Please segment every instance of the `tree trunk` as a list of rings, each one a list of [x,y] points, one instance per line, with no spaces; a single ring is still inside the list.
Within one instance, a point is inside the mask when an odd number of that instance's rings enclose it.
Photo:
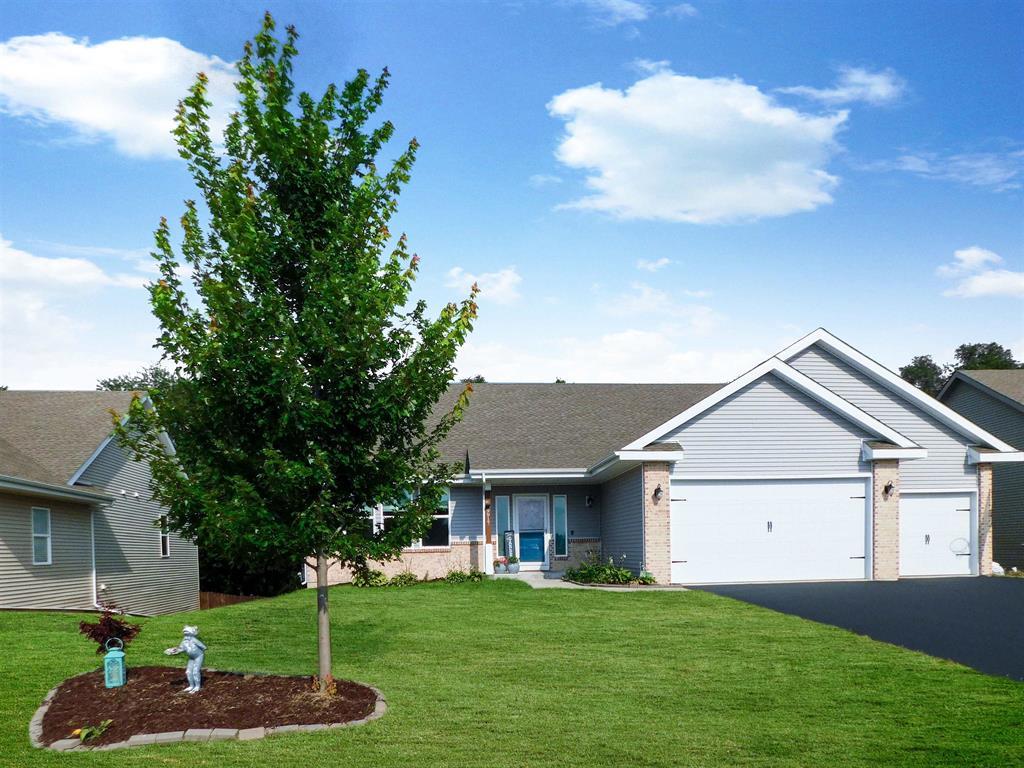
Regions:
[[[328,562],[326,556],[321,552],[317,552],[317,598],[319,681],[319,689],[322,694],[327,692],[331,678],[331,653],[328,602]]]

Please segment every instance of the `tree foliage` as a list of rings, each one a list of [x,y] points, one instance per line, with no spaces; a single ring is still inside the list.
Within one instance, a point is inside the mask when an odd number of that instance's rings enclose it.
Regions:
[[[167,390],[177,381],[177,376],[166,368],[158,364],[144,366],[136,372],[99,380],[96,385],[97,390],[157,392]]]
[[[374,79],[363,69],[340,88],[330,85],[319,99],[296,90],[291,76],[298,34],[290,27],[281,41],[270,14],[238,63],[240,107],[230,120],[221,150],[210,131],[206,76],[201,73],[176,113],[175,138],[202,197],[185,202],[179,260],[170,225],[163,219],[155,234],[160,279],[148,288],[160,329],[157,345],[181,378],[175,386],[154,396],[155,410],[133,401],[129,427],[118,427],[120,438],[153,468],[154,496],[168,508],[171,528],[233,562],[265,558],[290,559],[297,567],[313,553],[351,564],[392,557],[425,533],[454,468],[440,463],[437,446],[460,416],[472,387],[467,385],[451,410],[435,414],[435,406],[455,377],[454,358],[470,332],[477,312],[475,289],[462,303],[445,305],[435,318],[411,295],[420,260],[409,252],[405,235],[395,238],[388,229],[400,191],[409,178],[418,145],[414,138],[385,170],[377,159],[395,134],[392,123],[369,124],[382,103],[389,76],[387,70]],[[366,511],[379,502],[396,508],[386,530],[373,530]],[[175,437],[176,456],[166,454],[158,436],[164,430]],[[189,286],[182,281],[182,261],[191,274]]]
[[[901,367],[899,371],[902,378],[933,396],[937,395],[954,372],[958,370],[1008,369],[1023,368],[1024,364],[1014,358],[1011,350],[995,342],[987,343],[964,343],[955,349],[953,362],[941,366],[929,355],[915,356],[908,365]]]

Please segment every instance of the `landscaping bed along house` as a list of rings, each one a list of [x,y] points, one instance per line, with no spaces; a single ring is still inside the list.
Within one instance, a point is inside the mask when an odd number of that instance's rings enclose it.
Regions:
[[[376,710],[379,697],[374,688],[348,681],[336,681],[336,692],[329,695],[318,694],[312,677],[257,675],[204,670],[202,690],[194,694],[182,692],[186,684],[184,669],[148,666],[131,668],[124,687],[106,688],[102,669],[74,677],[58,685],[42,716],[39,742],[48,747],[68,739],[90,748],[128,742],[126,746],[163,741],[204,740],[249,731],[262,737],[266,730],[285,726],[342,725],[369,718]],[[81,740],[80,728],[98,729],[98,735]],[[158,734],[165,738],[147,739],[141,736]]]

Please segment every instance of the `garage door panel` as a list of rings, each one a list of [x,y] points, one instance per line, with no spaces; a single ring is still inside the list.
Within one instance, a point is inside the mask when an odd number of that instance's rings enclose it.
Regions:
[[[864,579],[866,566],[866,480],[857,479],[839,480],[772,481],[687,481],[673,485],[672,520],[672,581],[679,583],[845,579]]]
[[[971,575],[976,569],[976,550],[973,532],[973,494],[961,492],[906,494],[900,498],[900,576],[915,576]]]

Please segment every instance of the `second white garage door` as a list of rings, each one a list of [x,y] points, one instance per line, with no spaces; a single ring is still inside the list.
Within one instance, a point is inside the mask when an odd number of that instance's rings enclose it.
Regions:
[[[900,576],[970,575],[974,572],[976,555],[972,530],[973,513],[972,508],[973,494],[966,492],[904,493],[900,499]]]
[[[868,509],[867,479],[841,479],[706,481],[673,482],[671,520],[672,581],[676,584],[806,580],[860,579],[867,578]]]

